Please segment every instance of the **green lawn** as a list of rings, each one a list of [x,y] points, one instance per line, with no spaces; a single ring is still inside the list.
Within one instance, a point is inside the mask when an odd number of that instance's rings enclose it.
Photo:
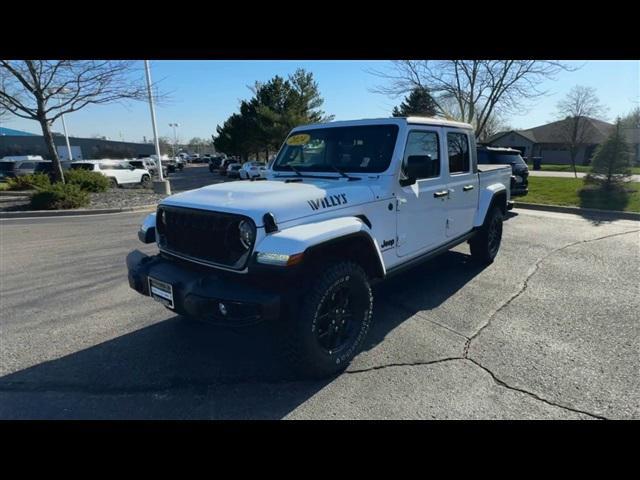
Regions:
[[[544,162],[541,166],[541,170],[544,171],[570,172],[574,172],[571,165],[562,165],[544,164]],[[590,166],[576,165],[577,172],[588,173],[592,170]],[[640,167],[631,167],[632,173],[635,174],[640,174]],[[533,165],[530,163],[527,164],[531,171],[533,171]]]
[[[529,192],[527,196],[514,198],[515,202],[521,201],[525,203],[531,203],[579,207],[621,211],[640,212],[640,182],[630,182],[625,185],[624,190],[607,193],[599,189],[590,186],[585,189],[583,179],[544,177],[533,177],[529,176]]]
[[[8,188],[8,184],[5,182],[0,182],[0,191],[7,190]]]

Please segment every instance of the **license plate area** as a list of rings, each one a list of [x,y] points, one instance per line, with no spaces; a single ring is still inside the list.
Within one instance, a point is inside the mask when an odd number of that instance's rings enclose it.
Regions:
[[[166,306],[172,309],[174,308],[174,303],[173,290],[172,285],[158,280],[150,277],[148,277],[149,291],[150,295],[153,299],[162,303]]]

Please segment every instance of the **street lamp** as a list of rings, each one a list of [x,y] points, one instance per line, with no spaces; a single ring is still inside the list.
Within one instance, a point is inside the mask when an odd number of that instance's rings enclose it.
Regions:
[[[180,126],[180,124],[178,123],[169,123],[169,127],[173,127],[174,139],[174,147],[173,149],[174,157],[177,156],[177,137],[176,128]]]
[[[64,114],[61,114],[61,119],[66,142],[67,150],[69,161],[73,160],[72,152],[71,149],[65,121]],[[48,89],[48,93],[53,94],[54,92],[64,94],[70,93],[70,90],[66,88],[63,88],[56,91],[56,89]],[[62,104],[61,99],[62,98],[58,97],[59,106],[63,105]]]
[[[144,61],[148,94],[148,95],[154,138],[156,153],[158,160],[158,171],[159,181],[154,183],[154,191],[157,193],[171,194],[170,185],[168,181],[164,180],[158,136],[156,125],[155,110],[153,100],[151,85],[151,76],[149,62],[147,59]]]

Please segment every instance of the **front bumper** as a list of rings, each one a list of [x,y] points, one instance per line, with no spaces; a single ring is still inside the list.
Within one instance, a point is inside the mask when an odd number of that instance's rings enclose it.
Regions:
[[[130,287],[143,295],[150,296],[148,277],[173,285],[174,311],[184,315],[202,318],[223,325],[241,326],[257,323],[261,321],[277,319],[280,315],[281,295],[276,292],[271,292],[242,280],[229,278],[207,268],[192,267],[181,262],[170,260],[159,255],[149,256],[136,249],[128,255],[126,260]],[[222,302],[227,315],[223,315],[220,306]]]

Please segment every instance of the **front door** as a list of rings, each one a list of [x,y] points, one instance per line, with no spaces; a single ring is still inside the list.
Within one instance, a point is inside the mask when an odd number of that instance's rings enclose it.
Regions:
[[[403,160],[403,169],[410,157],[417,157],[412,160],[424,163],[422,171],[414,184],[399,187],[397,198],[397,256],[416,255],[437,247],[444,242],[446,214],[447,190],[443,167],[443,160],[441,141],[442,129],[438,128],[417,128],[410,130],[408,135]]]

